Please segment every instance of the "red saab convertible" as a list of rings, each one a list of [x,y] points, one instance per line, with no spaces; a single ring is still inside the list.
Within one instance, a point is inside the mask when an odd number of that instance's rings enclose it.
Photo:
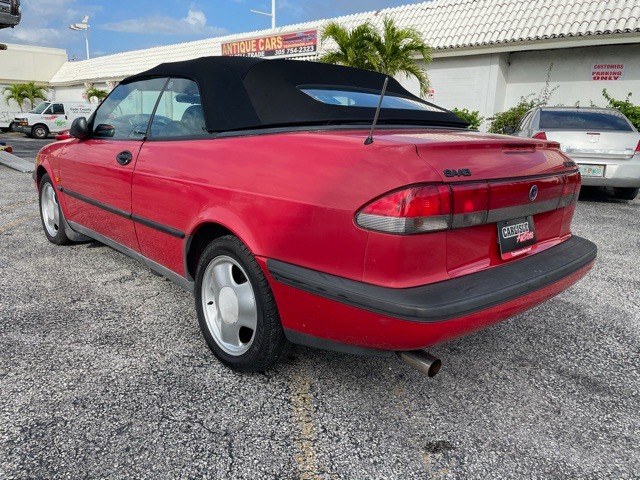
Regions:
[[[89,119],[77,118],[70,131],[71,138],[44,147],[39,154],[35,174],[42,222],[47,238],[56,245],[93,238],[135,258],[194,293],[199,323],[210,349],[224,364],[241,371],[259,371],[277,362],[292,343],[363,354],[386,355],[395,352],[434,375],[440,363],[421,349],[488,326],[535,306],[567,288],[587,273],[596,258],[596,245],[570,233],[571,222],[581,183],[577,165],[559,151],[558,143],[477,133],[453,114],[410,94],[395,80],[373,72],[311,62],[222,57],[209,57],[161,65],[120,82]]]

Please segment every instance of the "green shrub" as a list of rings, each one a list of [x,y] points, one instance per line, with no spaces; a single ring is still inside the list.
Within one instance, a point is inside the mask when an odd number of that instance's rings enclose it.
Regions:
[[[517,105],[503,112],[498,113],[489,119],[491,122],[488,132],[493,133],[505,133],[505,128],[509,127],[514,129],[527,111],[539,105],[539,103],[535,100],[529,100],[531,94],[527,97],[522,97]]]
[[[484,119],[484,117],[480,117],[479,111],[470,111],[466,108],[462,109],[455,108],[450,110],[459,117],[466,121],[469,125],[469,129],[478,129],[481,123]]]
[[[637,129],[640,129],[640,106],[633,105],[630,101],[630,98],[632,94],[630,91],[624,101],[617,100],[612,97],[607,93],[606,89],[603,89],[602,94],[607,101],[609,107],[614,108],[618,110],[626,116]]]

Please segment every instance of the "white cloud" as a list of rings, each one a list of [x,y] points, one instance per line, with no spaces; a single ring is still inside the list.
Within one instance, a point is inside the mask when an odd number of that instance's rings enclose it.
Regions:
[[[22,28],[11,29],[7,29],[6,34],[9,42],[14,41],[21,44],[32,44],[41,45],[54,44],[62,37],[61,33],[58,29],[48,28],[28,28],[20,27]]]
[[[203,27],[206,25],[206,17],[202,11],[193,10],[189,10],[187,16],[184,20],[191,25]]]
[[[201,10],[190,9],[186,18],[178,19],[162,15],[155,15],[148,17],[104,24],[101,28],[111,31],[131,33],[137,33],[146,34],[152,31],[154,34],[173,35],[205,35],[214,36],[227,34],[225,28],[206,26],[207,20],[205,14]]]

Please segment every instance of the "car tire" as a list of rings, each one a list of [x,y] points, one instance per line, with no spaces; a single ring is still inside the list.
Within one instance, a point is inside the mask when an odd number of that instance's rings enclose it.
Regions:
[[[58,201],[56,191],[48,174],[44,174],[40,181],[39,188],[39,203],[40,217],[45,235],[50,242],[57,245],[63,245],[71,243],[64,229],[64,217]]]
[[[285,356],[289,346],[284,333],[273,294],[263,271],[249,250],[237,237],[229,235],[216,239],[205,248],[198,262],[195,283],[195,301],[199,324],[203,335],[210,349],[222,363],[235,370],[242,372],[262,371],[278,362]]]
[[[614,196],[619,199],[624,200],[631,200],[635,199],[639,192],[640,188],[617,188],[613,190]]]
[[[17,127],[15,122],[10,122],[8,130],[10,131],[8,132],[13,132],[17,131]]]
[[[45,139],[47,138],[49,134],[49,130],[46,125],[40,124],[36,124],[38,125],[34,125],[32,129],[32,133],[31,133],[34,138],[41,139]]]

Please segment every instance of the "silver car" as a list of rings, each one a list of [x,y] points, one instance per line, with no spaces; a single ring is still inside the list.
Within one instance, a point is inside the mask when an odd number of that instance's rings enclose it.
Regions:
[[[518,136],[545,139],[559,143],[563,152],[578,164],[582,177],[582,185],[587,186],[598,186],[610,188],[618,199],[632,200],[637,196],[640,189],[640,133],[623,114],[614,109],[604,108],[560,107],[537,107],[527,112],[512,134]]]

